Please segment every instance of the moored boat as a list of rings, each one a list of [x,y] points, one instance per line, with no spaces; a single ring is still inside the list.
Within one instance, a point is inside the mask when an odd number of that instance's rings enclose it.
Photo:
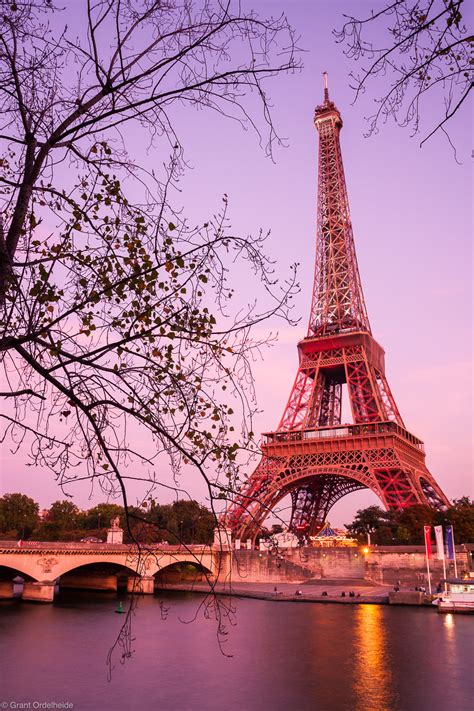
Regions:
[[[432,602],[436,604],[440,613],[457,613],[474,614],[474,579],[464,579],[454,578],[441,581],[441,584],[446,586],[446,591],[440,594],[437,599]]]

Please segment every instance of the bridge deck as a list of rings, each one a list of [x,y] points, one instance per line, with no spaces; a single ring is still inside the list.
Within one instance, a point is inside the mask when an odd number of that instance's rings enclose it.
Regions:
[[[0,541],[0,554],[7,552],[24,553],[46,552],[45,551],[70,553],[69,552],[87,553],[91,552],[96,553],[111,553],[116,552],[122,554],[135,553],[139,550],[147,552],[173,554],[184,554],[189,552],[196,553],[210,550],[213,546],[201,544],[180,545],[156,544],[118,544],[102,543],[60,542],[25,541]]]

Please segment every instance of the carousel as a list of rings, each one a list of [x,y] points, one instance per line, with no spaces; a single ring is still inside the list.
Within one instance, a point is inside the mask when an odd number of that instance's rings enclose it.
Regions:
[[[332,528],[329,521],[326,521],[323,526],[317,534],[309,537],[310,543],[313,547],[356,547],[359,542],[355,539],[347,536],[346,532],[341,529]]]

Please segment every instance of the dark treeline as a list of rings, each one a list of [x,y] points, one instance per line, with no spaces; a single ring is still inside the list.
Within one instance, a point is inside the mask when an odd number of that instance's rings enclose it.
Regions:
[[[125,515],[123,507],[112,503],[102,503],[82,512],[73,502],[66,500],[54,502],[50,508],[40,513],[39,505],[30,497],[19,493],[11,493],[0,497],[0,539],[7,540],[16,539],[46,541],[72,541],[92,537],[104,540],[112,518],[119,517],[121,525],[124,529],[124,541],[131,541],[125,525]],[[401,512],[386,511],[375,505],[358,511],[352,523],[346,525],[347,533],[353,536],[365,544],[369,533],[373,545],[414,545],[423,543],[423,525],[453,525],[456,543],[474,543],[474,505],[468,496],[453,501],[452,507],[442,512],[420,505],[413,506]],[[129,507],[131,529],[135,540],[150,543],[166,542],[171,543],[211,543],[216,522],[214,515],[204,506],[193,500],[182,500],[169,504],[159,504],[151,498],[141,507]],[[282,531],[281,525],[272,527]]]
[[[371,506],[364,509],[358,510],[353,522],[345,525],[348,532],[363,543],[367,543],[367,534],[370,534],[371,542],[377,545],[418,545],[423,543],[423,525],[453,525],[455,543],[474,543],[474,506],[469,497],[465,496],[454,500],[452,506],[445,511],[437,511],[423,505],[415,505],[400,512],[386,511],[377,506]]]
[[[110,525],[111,519],[118,517],[124,530],[124,542],[132,540],[126,529],[124,507],[111,503],[102,503],[82,512],[73,502],[66,500],[54,502],[49,509],[40,512],[38,503],[28,496],[18,493],[9,493],[0,498],[0,539],[7,540],[16,539],[46,541],[75,541],[91,537],[106,541],[106,532]],[[133,535],[136,540],[149,543],[161,542],[176,543],[180,541],[184,543],[212,543],[215,517],[207,508],[192,500],[183,500],[161,505],[150,499],[143,507],[129,507],[129,518]]]

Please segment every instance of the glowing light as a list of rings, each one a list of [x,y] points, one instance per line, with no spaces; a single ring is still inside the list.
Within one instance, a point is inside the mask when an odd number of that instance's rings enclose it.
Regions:
[[[454,618],[452,613],[447,613],[445,616],[445,625],[448,627],[452,627],[454,624]]]
[[[369,548],[368,547],[364,547],[363,550],[363,552],[366,556],[369,552]]]
[[[353,708],[362,711],[377,711],[392,708],[392,703],[394,691],[391,673],[391,662],[387,645],[387,638],[383,614],[380,606],[374,605],[357,605],[354,633],[356,641],[356,651],[354,656],[355,672],[358,682],[354,687],[355,693],[355,702]]]

